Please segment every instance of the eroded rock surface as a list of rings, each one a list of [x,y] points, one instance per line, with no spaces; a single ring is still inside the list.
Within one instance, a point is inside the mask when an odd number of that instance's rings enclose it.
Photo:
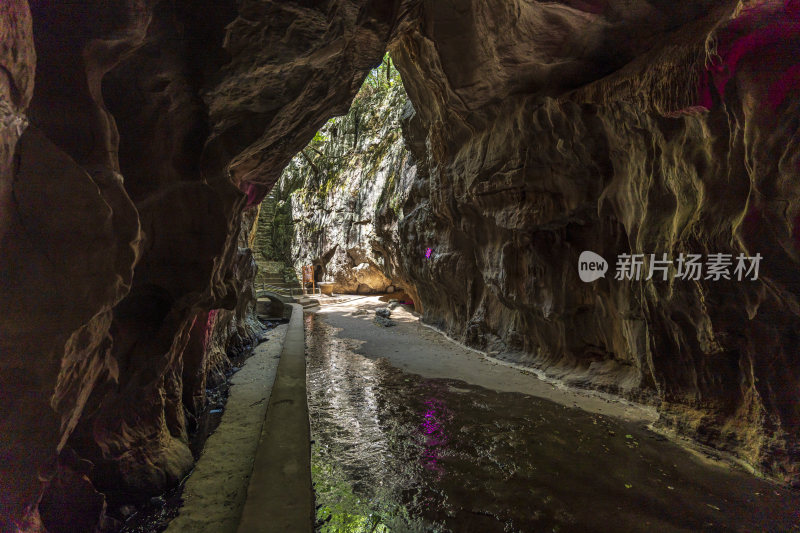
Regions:
[[[677,7],[647,1],[625,10],[620,2],[519,3],[504,9],[496,2],[472,2],[469,8],[430,2],[417,29],[402,36],[392,49],[417,112],[405,128],[422,177],[410,196],[400,228],[402,268],[415,283],[428,321],[496,356],[540,367],[572,384],[609,390],[659,404],[663,425],[714,446],[736,452],[761,471],[798,482],[800,422],[797,354],[794,349],[798,316],[797,178],[800,167],[798,140],[798,57],[792,53],[800,42],[798,2],[686,2]],[[740,253],[764,256],[759,281],[615,281],[612,275],[588,285],[577,278],[578,255],[585,250],[597,251],[613,264],[618,254]],[[433,249],[427,261],[422,250]]]
[[[796,177],[798,173],[798,62],[794,51],[800,39],[797,2],[687,2],[678,7],[656,3],[570,2],[533,4],[424,2],[419,20],[390,46],[414,108],[404,122],[405,144],[413,155],[407,171],[394,164],[396,176],[409,176],[390,198],[378,198],[367,235],[355,234],[345,247],[334,213],[354,213],[346,205],[350,194],[363,195],[363,181],[340,190],[324,185],[322,199],[299,210],[295,238],[304,260],[359,246],[381,256],[380,268],[388,277],[405,281],[425,320],[491,355],[536,367],[575,386],[605,390],[659,406],[665,428],[739,455],[760,471],[798,483],[798,360],[791,352],[797,315]],[[617,256],[637,253],[677,259],[681,253],[763,256],[759,280],[679,280],[647,279],[647,262],[640,281],[614,280]],[[579,281],[578,257],[585,249],[601,254],[611,263],[609,275],[590,284]],[[355,272],[355,263],[342,261],[334,271]],[[386,189],[386,180],[370,178],[376,192]],[[359,167],[347,161],[329,174]],[[298,158],[307,174],[315,170]]]
[[[397,28],[403,5],[364,1],[314,7],[298,2],[160,2],[156,0],[53,3],[12,1],[0,6],[0,147],[0,309],[0,455],[0,530],[59,529],[52,521],[54,509],[71,510],[59,520],[86,526],[86,517],[102,518],[95,497],[68,499],[70,485],[87,495],[99,489],[112,504],[148,497],[175,483],[191,469],[186,427],[203,403],[203,386],[225,363],[226,353],[254,342],[259,331],[251,315],[253,262],[245,241],[255,216],[242,216],[263,197],[286,163],[335,109],[347,106],[370,66],[382,57],[386,42]],[[66,454],[77,454],[85,463],[65,460]]]
[[[397,220],[402,217],[401,206],[415,177],[415,165],[402,140],[401,118],[408,101],[397,71],[388,57],[371,74],[346,115],[329,121],[288,165],[272,193],[280,201],[276,221],[281,220],[281,226],[270,229],[274,235],[287,234],[288,240],[287,252],[297,273],[306,265],[313,266],[318,281],[333,282],[333,291],[339,293],[364,294],[380,293],[413,283],[399,278],[394,279],[393,260],[396,250],[388,251],[379,230],[396,238]],[[279,219],[282,209],[291,214],[291,219]]]

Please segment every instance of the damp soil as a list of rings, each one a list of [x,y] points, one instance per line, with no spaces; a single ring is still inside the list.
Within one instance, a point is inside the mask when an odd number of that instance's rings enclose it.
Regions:
[[[522,393],[501,392],[450,379],[428,378],[402,371],[383,359],[358,354],[359,340],[345,338],[319,315],[306,315],[307,375],[312,437],[312,470],[316,501],[316,530],[320,532],[452,531],[457,532],[659,532],[698,531],[777,532],[800,531],[800,494],[742,472],[709,463],[646,428],[645,424],[581,410]]]
[[[158,496],[153,497],[146,501],[136,504],[110,505],[108,514],[119,521],[121,526],[109,530],[117,533],[160,533],[166,530],[169,522],[177,516],[183,503],[182,495],[188,475],[175,487]],[[189,447],[195,461],[199,460],[208,437],[217,429],[223,416],[230,386],[230,378],[240,369],[253,353],[253,346],[237,354],[229,354],[230,365],[225,373],[225,380],[214,387],[206,389],[207,404],[204,410],[197,416],[189,437]],[[266,332],[288,320],[280,321],[261,321]]]

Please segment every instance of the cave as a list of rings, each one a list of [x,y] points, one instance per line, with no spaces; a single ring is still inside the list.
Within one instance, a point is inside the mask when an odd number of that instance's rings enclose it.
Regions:
[[[346,515],[366,531],[634,531],[749,530],[790,531],[800,527],[800,156],[800,1],[796,0],[445,0],[106,0],[4,0],[0,9],[0,532],[125,532],[127,518],[184,490],[176,521],[156,520],[151,531],[335,531]],[[211,438],[234,438],[227,425],[235,412],[256,440],[247,454],[229,453],[244,480],[230,523],[187,522],[193,482],[205,476],[204,458],[191,445],[211,410],[222,420]],[[320,447],[331,434],[319,428],[351,423],[364,430],[359,442],[379,444],[389,431],[395,439],[345,483],[338,459]],[[340,509],[339,503],[369,500],[384,470],[388,479],[418,487],[417,500],[432,502],[424,512],[404,501],[400,506]],[[303,504],[273,516],[251,500],[256,486],[286,487],[284,497],[298,484]],[[316,280],[335,284],[336,301],[302,293],[299,266],[315,265]],[[275,461],[294,450],[299,470],[283,486]],[[597,463],[566,460],[591,440]],[[579,509],[590,488],[604,497],[604,508]],[[628,453],[636,455],[637,481],[627,475]],[[413,481],[395,474],[413,463]],[[647,472],[661,472],[672,484],[651,480]],[[231,385],[225,408],[218,396]]]

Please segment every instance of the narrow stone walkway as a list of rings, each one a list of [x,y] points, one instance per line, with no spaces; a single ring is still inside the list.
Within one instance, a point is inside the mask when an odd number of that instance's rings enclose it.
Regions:
[[[184,503],[179,514],[169,525],[166,533],[234,533],[237,529],[244,505],[255,456],[288,325],[280,325],[269,332],[269,339],[256,347],[253,354],[232,378],[230,392],[220,424],[215,432],[208,438],[201,457],[187,482],[182,496]]]
[[[279,533],[308,532],[312,531],[313,509],[313,497],[310,464],[310,433],[306,392],[305,338],[303,327],[303,310],[299,304],[288,304],[293,308],[257,452],[239,529],[239,533]]]

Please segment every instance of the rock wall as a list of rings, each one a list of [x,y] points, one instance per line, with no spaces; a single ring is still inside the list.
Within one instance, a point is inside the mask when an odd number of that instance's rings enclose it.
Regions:
[[[273,192],[279,199],[279,205],[290,208],[291,218],[276,232],[290,235],[290,251],[295,270],[300,273],[303,265],[314,265],[319,281],[334,282],[333,290],[338,293],[371,294],[413,286],[408,280],[397,278],[392,262],[395,254],[388,252],[378,230],[397,239],[396,228],[403,216],[402,205],[411,183],[415,178],[415,167],[402,139],[401,119],[409,104],[398,73],[388,57],[369,76],[346,115],[332,119],[318,131],[310,143],[290,162]]]
[[[351,231],[361,215],[359,198],[383,194],[385,180],[359,181],[361,159],[347,160],[341,192],[328,181],[314,185],[307,177],[315,171],[305,155],[294,162],[307,172],[303,187],[320,192],[316,200],[295,208],[300,258],[332,262],[333,272],[353,272],[359,260],[407,284],[426,320],[468,344],[500,358],[536,367],[574,386],[600,389],[659,406],[663,428],[736,454],[760,472],[799,484],[798,357],[792,352],[797,321],[796,179],[798,172],[798,2],[707,2],[697,1],[674,6],[644,1],[635,9],[621,2],[568,2],[544,4],[477,2],[455,5],[424,1],[419,17],[390,47],[415,110],[404,118],[405,143],[414,157],[394,166],[398,175],[411,176],[396,192],[391,210],[385,197],[365,202],[376,216],[362,218],[366,231]],[[682,254],[762,256],[759,279],[730,279],[675,279],[675,262]],[[641,280],[614,280],[615,261],[623,254],[666,255],[674,263],[668,279],[647,279],[648,260]],[[588,284],[578,278],[578,256],[589,249],[612,263],[607,277]],[[349,249],[369,251],[354,258]]]
[[[628,10],[619,2],[506,3],[489,1],[458,5],[427,1],[420,23],[391,47],[417,114],[405,124],[410,148],[417,159],[420,178],[410,194],[400,226],[400,268],[416,285],[427,321],[498,357],[535,366],[572,384],[611,391],[659,405],[662,426],[739,455],[758,470],[800,484],[800,374],[796,343],[798,316],[798,214],[800,55],[799,2],[725,2],[640,3]],[[615,259],[620,254],[720,254],[763,256],[759,280],[614,280]],[[584,249],[597,252],[611,263],[609,276],[584,284],[577,275],[578,257]]]
[[[369,68],[380,60],[407,7],[401,3],[346,1],[311,8],[306,2],[234,1],[199,2],[159,0],[51,2],[11,0],[0,5],[0,244],[0,508],[0,531],[89,531],[104,525],[104,507],[155,495],[187,474],[193,462],[187,446],[187,427],[203,402],[203,382],[217,374],[227,351],[253,342],[258,327],[247,315],[251,307],[252,255],[245,245],[253,219],[252,209],[277,179],[283,167],[335,110],[347,107]]]

